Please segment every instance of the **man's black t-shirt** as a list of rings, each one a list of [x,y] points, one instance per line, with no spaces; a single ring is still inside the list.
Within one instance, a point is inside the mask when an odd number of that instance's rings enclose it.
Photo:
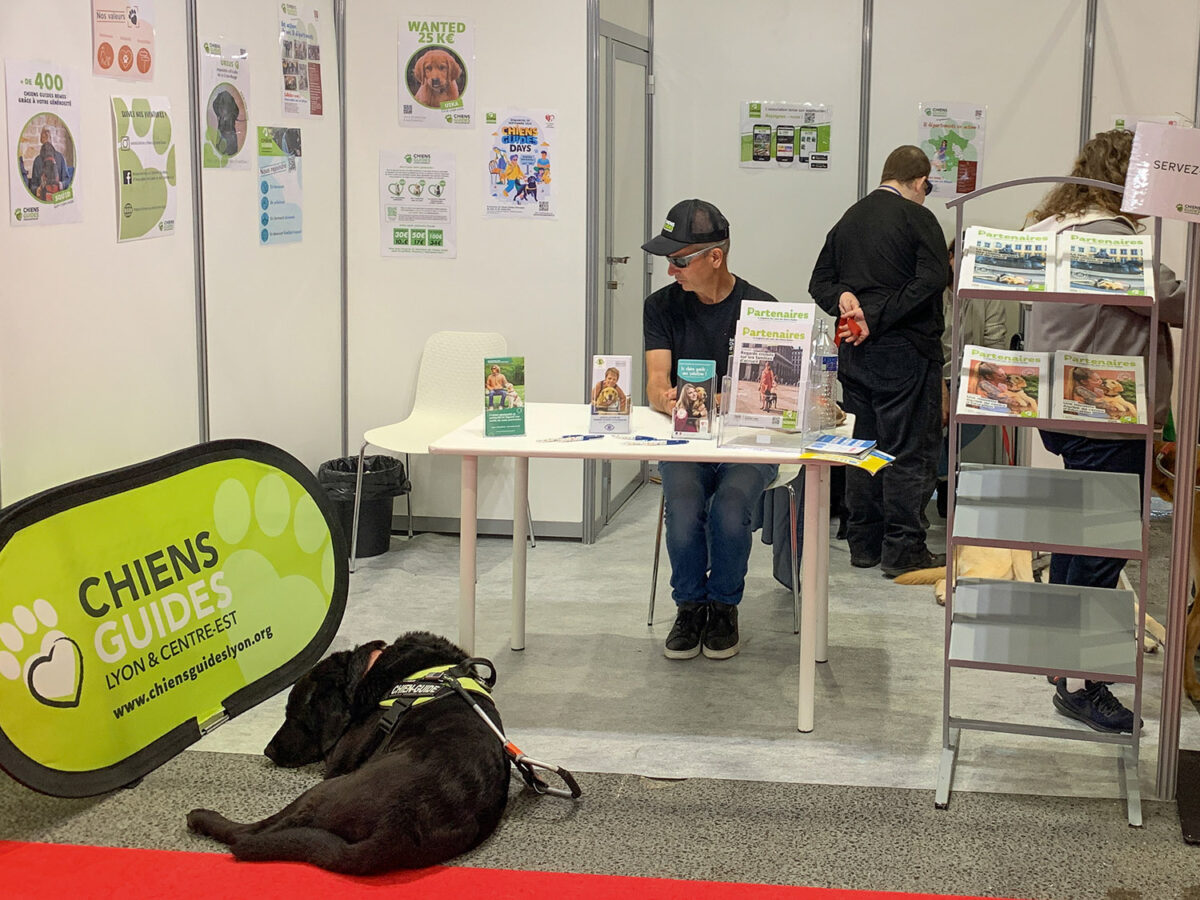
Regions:
[[[645,351],[668,349],[672,354],[670,381],[675,386],[678,359],[715,360],[718,383],[725,376],[743,300],[776,302],[776,298],[735,275],[735,284],[729,295],[717,304],[704,304],[691,292],[685,290],[675,281],[650,295],[645,301],[643,317]]]

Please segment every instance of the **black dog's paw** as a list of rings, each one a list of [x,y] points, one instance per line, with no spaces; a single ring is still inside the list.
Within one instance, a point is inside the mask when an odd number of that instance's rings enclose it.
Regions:
[[[213,810],[205,809],[195,809],[188,813],[186,818],[188,829],[195,833],[208,836],[217,837],[230,823],[228,819]]]

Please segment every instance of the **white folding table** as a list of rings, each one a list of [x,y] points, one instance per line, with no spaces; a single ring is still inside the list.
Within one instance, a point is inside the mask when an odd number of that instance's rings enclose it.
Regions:
[[[588,404],[528,403],[525,407],[526,435],[513,437],[485,437],[483,414],[432,443],[428,452],[437,455],[456,455],[462,458],[459,619],[458,642],[469,654],[475,651],[475,630],[478,463],[479,456],[514,457],[515,467],[512,568],[511,649],[524,650],[525,636],[528,467],[530,458],[612,459],[780,464],[797,462],[796,452],[729,445],[718,447],[716,440],[691,440],[681,445],[667,445],[622,439],[629,436],[608,435],[594,440],[567,442],[540,440],[588,432],[590,408]],[[829,527],[829,469],[838,463],[822,460],[805,460],[804,522],[802,564],[798,729],[805,733],[813,730],[816,663],[827,660]],[[669,439],[671,428],[670,418],[647,407],[633,407],[631,414],[631,433]]]

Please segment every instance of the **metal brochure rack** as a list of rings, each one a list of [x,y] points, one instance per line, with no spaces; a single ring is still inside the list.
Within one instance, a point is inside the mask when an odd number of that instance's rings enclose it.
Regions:
[[[1161,221],[1155,217],[1153,249],[1154,293],[1143,297],[955,288],[952,310],[953,372],[951,391],[947,533],[948,571],[945,611],[943,742],[935,798],[937,808],[948,807],[961,731],[976,730],[1097,742],[1118,746],[1130,825],[1142,825],[1138,769],[1142,698],[1142,652],[1144,605],[1135,612],[1134,593],[1128,590],[958,578],[955,550],[964,545],[1079,553],[1141,561],[1138,596],[1146,596],[1153,425],[1067,421],[1048,417],[1012,418],[957,413],[961,361],[963,356],[962,301],[979,298],[1041,303],[1107,304],[1149,307],[1148,327],[1153,337],[1159,324],[1156,302]],[[1067,676],[1134,685],[1132,734],[1097,733],[1084,729],[963,718],[951,714],[951,678],[954,668]],[[1102,431],[1138,435],[1145,443],[1146,479],[1141,490],[1136,475],[959,463],[960,426],[969,423],[1040,428],[1058,431]],[[956,235],[963,235],[964,204],[980,196],[1018,185],[1044,183],[1085,184],[1122,193],[1121,185],[1070,177],[1044,177],[1010,181],[980,189],[947,203],[956,210]],[[1152,338],[1146,374],[1147,409],[1154,410],[1157,341]],[[957,241],[956,272],[962,272],[962,240]]]

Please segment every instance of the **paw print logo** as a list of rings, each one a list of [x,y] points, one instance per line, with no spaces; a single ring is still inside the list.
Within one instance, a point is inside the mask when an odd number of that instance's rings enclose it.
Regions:
[[[54,627],[58,624],[58,613],[47,600],[39,598],[33,602],[31,609],[22,605],[14,606],[11,620],[0,623],[0,676],[12,681],[22,679],[35,700],[47,706],[62,708],[71,708],[79,706],[83,677],[83,658],[79,644]],[[29,654],[23,664],[17,655],[28,650]],[[38,644],[36,637],[41,628],[47,629]]]
[[[220,538],[236,549],[240,562],[226,565],[226,572],[231,578],[251,557],[263,563],[276,554],[287,554],[289,546],[299,550],[303,556],[319,560],[310,580],[314,589],[321,583],[326,594],[332,593],[335,581],[335,558],[327,524],[314,499],[306,494],[293,501],[285,480],[276,473],[261,477],[249,490],[239,479],[228,479],[217,489],[213,507],[214,524]]]

